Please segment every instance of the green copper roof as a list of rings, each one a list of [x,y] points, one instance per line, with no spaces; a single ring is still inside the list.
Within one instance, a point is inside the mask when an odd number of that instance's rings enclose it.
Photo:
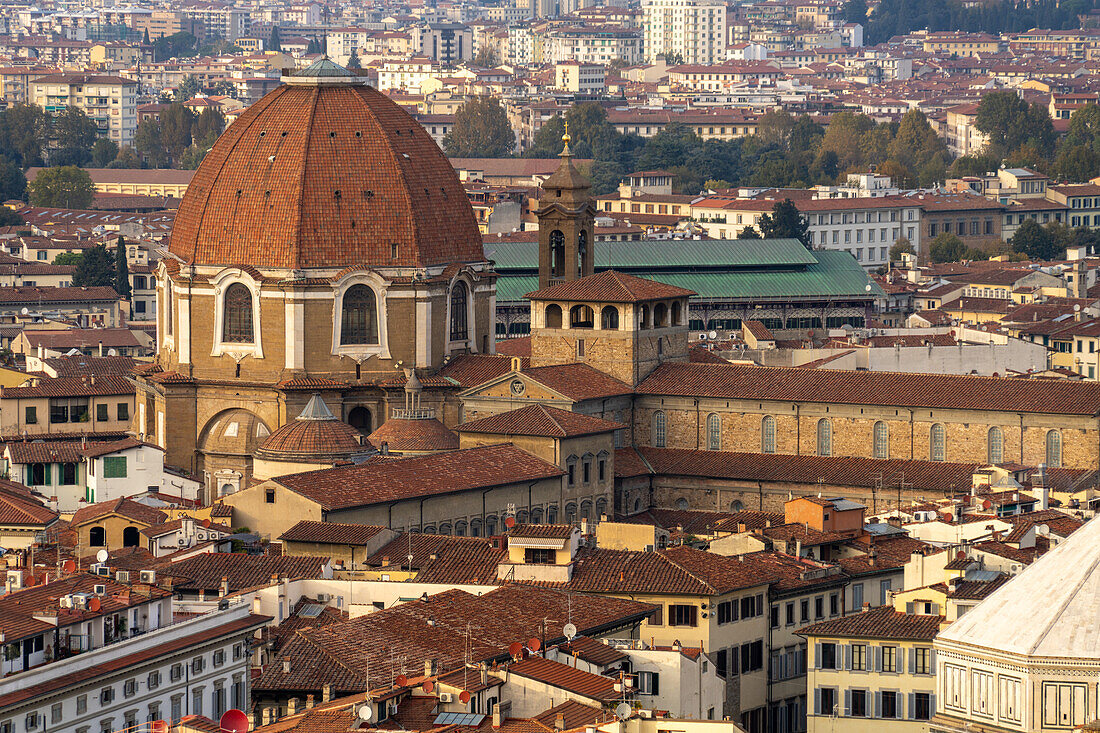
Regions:
[[[796,240],[747,240],[759,249],[725,241],[701,241],[691,240],[597,243],[595,270],[608,270],[608,244],[614,245],[615,269],[695,291],[699,299],[712,300],[753,301],[807,299],[869,299],[885,295],[849,252],[825,250],[808,251]],[[487,257],[497,262],[497,302],[521,301],[525,293],[537,289],[537,245],[529,243],[489,243],[485,247]],[[717,255],[723,252],[739,256],[733,264],[718,260]]]
[[[810,252],[796,239],[767,239],[763,240],[650,240],[595,243],[594,253],[596,269],[628,270],[633,268],[658,269],[681,266],[725,269],[741,268],[807,266],[816,263],[815,254]],[[493,242],[489,239],[485,244],[486,255],[497,263],[498,271],[531,269],[538,272],[537,245],[530,242]]]
[[[293,73],[294,77],[352,77],[356,75],[346,68],[326,58],[322,58],[306,67]]]

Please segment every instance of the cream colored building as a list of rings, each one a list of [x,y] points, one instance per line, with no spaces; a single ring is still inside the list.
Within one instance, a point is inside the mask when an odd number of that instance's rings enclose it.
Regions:
[[[724,60],[726,48],[727,9],[725,3],[720,0],[642,0],[644,43],[646,61],[653,62],[660,56],[679,54],[682,58],[682,63],[712,65]]]
[[[122,145],[132,141],[137,125],[137,98],[138,82],[120,76],[70,73],[44,75],[31,82],[29,101],[41,107],[49,114],[58,114],[70,106],[80,108],[96,123],[98,134]]]

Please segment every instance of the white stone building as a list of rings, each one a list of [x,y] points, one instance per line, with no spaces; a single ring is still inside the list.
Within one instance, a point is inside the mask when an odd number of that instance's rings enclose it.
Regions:
[[[652,62],[659,56],[674,54],[681,55],[681,63],[710,65],[720,63],[726,55],[727,5],[721,0],[642,0],[644,43],[646,60]]]

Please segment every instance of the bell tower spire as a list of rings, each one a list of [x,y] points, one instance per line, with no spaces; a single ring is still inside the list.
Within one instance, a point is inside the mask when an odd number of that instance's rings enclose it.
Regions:
[[[539,288],[589,275],[594,272],[593,252],[595,207],[591,199],[591,182],[575,167],[570,146],[571,139],[566,122],[560,166],[542,185],[542,192],[536,213],[539,223]]]

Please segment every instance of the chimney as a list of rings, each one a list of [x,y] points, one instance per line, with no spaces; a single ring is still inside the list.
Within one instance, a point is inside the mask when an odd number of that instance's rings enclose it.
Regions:
[[[555,731],[564,731],[565,727],[564,715],[562,713],[558,713],[555,717],[554,726]]]
[[[870,610],[871,606],[870,602],[865,601],[863,604],[862,609],[863,612],[866,612]]]
[[[298,711],[298,698],[290,698],[287,703],[287,715],[295,715]]]
[[[436,672],[436,659],[426,659],[424,663],[424,676],[429,677],[433,676]]]
[[[291,670],[291,662],[288,660],[283,660],[282,664],[282,668],[283,674],[290,674]]]
[[[309,693],[306,697],[305,708],[307,710],[314,708],[314,695]]]
[[[482,686],[488,686],[488,673],[486,668],[482,667],[480,671],[480,681]]]
[[[223,576],[220,582],[219,593],[219,597],[224,598],[229,592],[229,584],[227,576]]]
[[[262,711],[262,726],[269,726],[272,722],[272,711],[271,707],[264,707]]]
[[[492,724],[493,729],[499,729],[502,725],[503,720],[503,716],[499,705],[495,705],[493,713]]]
[[[1045,510],[1049,509],[1049,488],[1046,481],[1046,463],[1038,463],[1038,469],[1039,469],[1037,490],[1039,494],[1040,509]]]
[[[322,686],[322,702],[325,703],[329,702],[333,699],[334,695],[334,689],[332,684],[326,684]]]
[[[104,356],[103,341],[99,339],[98,344],[98,354],[99,358]]]

